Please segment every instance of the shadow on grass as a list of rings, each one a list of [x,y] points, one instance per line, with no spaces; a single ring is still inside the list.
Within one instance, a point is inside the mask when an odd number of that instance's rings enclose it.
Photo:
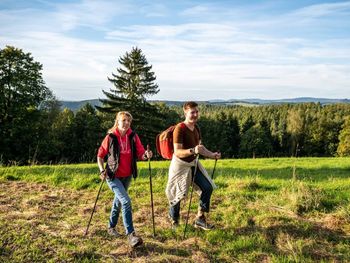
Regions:
[[[307,228],[306,225],[279,224],[267,227],[249,226],[239,228],[235,230],[235,235],[242,236],[250,236],[259,233],[267,240],[273,251],[278,255],[288,256],[297,253],[299,256],[307,258],[309,257],[313,260],[335,260],[337,261],[350,260],[344,255],[331,250],[342,244],[350,244],[350,237],[346,235],[343,231],[330,229],[313,223],[308,223]],[[315,242],[311,244],[307,242],[302,246],[301,251],[297,246],[293,252],[293,248],[290,247],[291,238],[297,240],[296,242],[307,240],[312,240]],[[289,246],[288,249],[283,249],[284,246]],[[281,239],[281,235],[286,237]]]
[[[101,260],[101,255],[97,253],[90,251],[84,251],[82,252],[76,252],[72,253],[72,260],[79,262],[83,261],[86,262],[99,261],[100,258]]]
[[[293,169],[292,167],[288,168],[280,168],[266,169],[262,168],[250,169],[228,168],[223,168],[218,170],[222,177],[228,177],[232,176],[241,177],[254,177],[258,176],[262,179],[280,179],[285,180],[292,179]],[[296,167],[296,175],[297,179],[304,180],[311,180],[317,182],[321,182],[330,179],[328,178],[341,179],[348,179],[350,172],[350,167],[331,167],[309,168],[300,168]]]
[[[174,247],[168,248],[170,247],[165,247],[160,244],[154,242],[146,241],[145,243],[138,247],[132,249],[125,244],[117,251],[110,253],[110,256],[115,259],[119,259],[122,257],[128,257],[129,259],[142,258],[151,258],[157,255],[161,257],[168,262],[168,258],[172,258],[171,262],[181,262],[185,258],[191,257],[192,252],[183,248]],[[176,261],[174,257],[178,259]]]
[[[156,255],[172,256],[176,256],[182,258],[191,256],[191,252],[190,249],[176,246],[170,247],[163,245],[167,238],[160,236],[150,239],[146,238],[141,246],[136,248],[132,249],[127,245],[127,237],[124,235],[122,235],[118,238],[112,237],[108,235],[106,230],[99,229],[91,232],[90,237],[98,237],[102,238],[111,242],[115,242],[120,243],[118,250],[110,252],[110,256],[115,259],[125,256],[130,258],[145,257],[147,258]],[[88,254],[84,255],[81,255],[87,258]]]

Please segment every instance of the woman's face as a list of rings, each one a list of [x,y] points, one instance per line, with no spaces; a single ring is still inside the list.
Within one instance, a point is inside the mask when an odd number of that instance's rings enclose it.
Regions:
[[[131,118],[126,115],[121,115],[118,119],[118,129],[122,131],[126,131],[130,128],[131,122]]]

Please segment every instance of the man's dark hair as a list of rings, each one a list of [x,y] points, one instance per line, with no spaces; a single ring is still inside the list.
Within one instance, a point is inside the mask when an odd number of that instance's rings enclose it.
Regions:
[[[183,109],[184,111],[188,109],[189,108],[193,108],[198,106],[198,104],[196,102],[192,101],[187,101],[189,102],[185,102],[183,106]]]

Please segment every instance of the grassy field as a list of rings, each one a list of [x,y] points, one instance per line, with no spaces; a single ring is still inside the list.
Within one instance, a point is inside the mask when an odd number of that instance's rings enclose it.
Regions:
[[[113,196],[108,187],[104,185],[90,228],[88,236],[84,238],[84,233],[95,199],[99,185],[97,165],[93,164],[17,167],[0,167],[0,262],[350,262],[350,158],[271,158],[269,159],[219,160],[216,167],[215,180],[218,187],[214,192],[212,198],[212,209],[209,216],[209,221],[215,223],[216,229],[208,232],[197,230],[189,225],[186,239],[182,239],[188,202],[183,202],[181,212],[181,226],[175,231],[171,231],[167,216],[168,205],[164,192],[167,180],[167,170],[169,162],[151,162],[152,167],[156,231],[156,237],[152,238],[152,227],[150,201],[148,162],[139,162],[140,176],[132,184],[129,191],[133,202],[134,222],[137,233],[144,238],[144,245],[134,250],[128,248],[125,237],[114,239],[108,236],[106,232],[107,221]],[[190,220],[192,224],[198,204],[198,197],[195,193]],[[214,164],[214,160],[202,160],[210,175]],[[118,226],[119,232],[124,233],[121,217]]]

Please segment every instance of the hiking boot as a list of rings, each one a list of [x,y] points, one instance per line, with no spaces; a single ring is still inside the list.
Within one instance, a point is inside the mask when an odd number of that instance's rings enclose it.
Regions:
[[[109,235],[117,238],[121,236],[117,231],[115,228],[113,228],[109,227],[107,232],[108,232]]]
[[[196,228],[200,228],[204,230],[210,230],[214,228],[214,226],[206,222],[206,219],[204,215],[201,216],[196,218],[194,223],[194,227]]]
[[[127,237],[129,245],[133,248],[138,246],[142,245],[143,241],[141,237],[136,236],[135,232],[129,233]]]
[[[179,221],[178,217],[177,219],[171,218],[173,217],[169,214],[168,214],[170,221],[172,230],[176,230],[176,229],[179,225]]]

